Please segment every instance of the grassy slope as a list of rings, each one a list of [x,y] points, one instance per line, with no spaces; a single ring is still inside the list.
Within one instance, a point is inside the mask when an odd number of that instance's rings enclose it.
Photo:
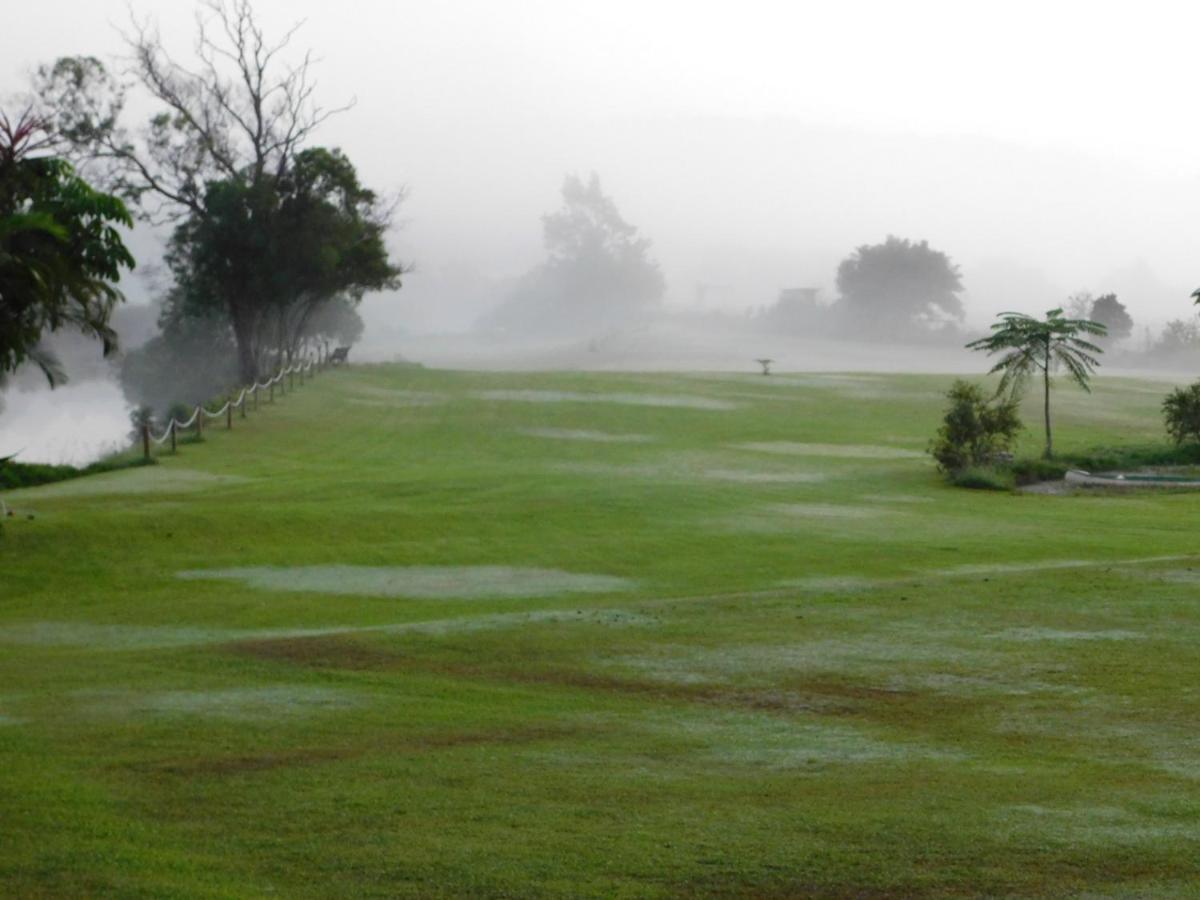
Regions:
[[[1198,878],[1200,744],[1195,735],[1200,558],[1128,562],[1195,553],[1200,496],[1034,497],[947,490],[924,459],[772,454],[735,445],[787,441],[922,450],[938,419],[947,378],[443,373],[379,367],[331,373],[236,427],[153,467],[5,495],[20,512],[0,539],[0,878],[5,895],[322,896],[752,893],[826,896],[1023,894],[1187,895]],[[176,579],[177,571],[254,565],[311,565],[536,567],[634,578],[632,592],[502,599],[408,599],[262,590],[235,582]],[[1064,450],[1157,439],[1161,385],[1104,379],[1093,397],[1061,391],[1056,444]],[[697,396],[737,404],[734,410],[481,399],[473,392],[502,389]],[[601,443],[530,436],[523,427],[649,434],[652,443]],[[824,476],[814,483],[733,480],[766,476]]]

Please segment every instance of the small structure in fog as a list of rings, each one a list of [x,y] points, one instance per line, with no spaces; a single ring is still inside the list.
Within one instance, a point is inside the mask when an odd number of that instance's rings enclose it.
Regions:
[[[774,360],[767,358],[760,358],[755,360],[762,368],[762,374],[765,376],[770,374],[770,367]]]

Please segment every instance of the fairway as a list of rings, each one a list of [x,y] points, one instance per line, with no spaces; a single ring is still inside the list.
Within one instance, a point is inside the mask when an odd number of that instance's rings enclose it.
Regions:
[[[480,373],[368,365],[331,372],[149,467],[3,494],[11,508],[0,543],[0,896],[243,897],[457,896],[1200,897],[1200,494],[1167,492],[1050,496],[950,489],[923,452],[939,421],[950,376]],[[1160,407],[1167,383],[1100,377],[1090,395],[1065,387],[1054,393],[1057,450],[1163,441]],[[1039,406],[1029,403],[1021,452],[1039,452]]]

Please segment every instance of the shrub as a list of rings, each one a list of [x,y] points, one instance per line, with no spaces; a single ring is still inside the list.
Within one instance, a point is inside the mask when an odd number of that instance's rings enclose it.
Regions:
[[[1011,490],[1015,483],[1011,472],[999,470],[991,467],[975,466],[969,466],[963,469],[951,473],[950,480],[955,486],[973,489],[996,490]]]
[[[1055,481],[1064,478],[1069,467],[1068,463],[1062,459],[1048,460],[1041,458],[1035,459],[1022,459],[1013,463],[1011,470],[1017,484],[1022,485],[1031,484],[1043,481]]]
[[[994,461],[998,454],[1008,451],[1022,427],[1017,412],[1016,398],[988,400],[979,386],[962,380],[956,380],[947,394],[950,405],[935,438],[928,449],[944,473],[957,473],[972,467],[985,466]]]
[[[169,407],[164,420],[169,423],[173,419],[179,422],[187,421],[192,415],[195,409],[180,402],[176,402]]]
[[[1188,440],[1200,441],[1200,382],[1196,382],[1186,388],[1177,388],[1163,401],[1163,410],[1166,430],[1178,446]]]

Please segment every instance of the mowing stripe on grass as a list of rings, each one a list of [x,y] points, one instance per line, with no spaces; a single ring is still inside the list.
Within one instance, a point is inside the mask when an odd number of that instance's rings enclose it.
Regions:
[[[186,580],[212,580],[235,581],[260,590],[425,599],[470,599],[548,596],[569,593],[607,593],[631,590],[635,585],[632,580],[614,576],[576,573],[547,569],[494,566],[424,567],[391,567],[331,565],[287,567],[263,566],[176,572],[176,577]]]

